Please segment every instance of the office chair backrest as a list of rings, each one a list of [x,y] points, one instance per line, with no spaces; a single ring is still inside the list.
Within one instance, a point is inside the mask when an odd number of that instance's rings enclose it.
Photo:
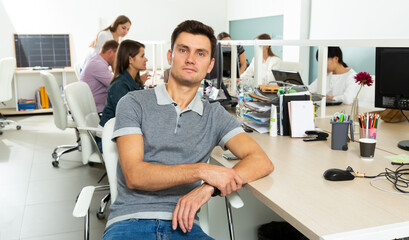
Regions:
[[[97,128],[100,120],[97,111],[94,99],[91,91],[87,83],[83,82],[73,82],[75,83],[68,84],[65,88],[65,96],[70,110],[77,127],[80,131],[80,135],[82,147],[83,164],[90,162],[102,162],[97,153],[98,151],[96,146],[92,143],[93,141],[86,131],[81,130],[82,127],[86,127]]]
[[[12,81],[16,67],[16,62],[15,58],[11,57],[6,58],[0,59],[0,102],[4,102],[10,100],[12,97]]]
[[[105,124],[102,136],[102,141],[103,155],[106,169],[109,181],[111,197],[111,205],[115,201],[118,194],[117,187],[117,175],[116,173],[119,156],[118,153],[116,142],[111,140],[113,134],[115,123],[115,118],[112,118]]]
[[[59,87],[55,78],[51,73],[45,71],[41,71],[40,73],[41,77],[44,82],[45,87],[52,104],[53,110],[54,123],[59,129],[64,130],[67,128],[67,116],[68,118],[67,110],[60,92]]]

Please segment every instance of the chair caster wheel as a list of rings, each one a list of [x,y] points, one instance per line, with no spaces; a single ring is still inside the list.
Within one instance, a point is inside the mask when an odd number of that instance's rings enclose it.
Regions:
[[[96,215],[99,220],[101,220],[105,219],[105,214],[102,212],[97,212],[97,214]]]
[[[20,124],[19,126],[18,124],[16,127],[17,130],[20,130],[21,128]]]
[[[95,162],[88,162],[88,164],[90,167],[94,167],[95,166]]]
[[[58,167],[59,166],[59,162],[55,161],[52,162],[53,167]]]

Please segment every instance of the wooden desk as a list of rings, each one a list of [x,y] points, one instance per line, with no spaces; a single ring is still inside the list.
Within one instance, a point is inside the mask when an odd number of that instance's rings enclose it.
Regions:
[[[330,148],[331,141],[305,142],[300,139],[293,139],[289,137],[271,137],[267,134],[250,133],[250,134],[266,152],[275,165],[275,171],[263,179],[247,184],[244,188],[310,239],[390,239],[397,237],[409,236],[409,196],[387,193],[375,188],[370,185],[371,179],[357,178],[352,181],[338,182],[327,181],[323,177],[324,171],[330,168],[339,168],[344,169],[349,165],[356,171],[364,172],[368,175],[375,175],[384,171],[385,167],[395,169],[385,157],[391,155],[390,152],[380,149],[376,149],[374,160],[369,162],[359,159],[359,144],[349,144],[349,151],[337,151]],[[211,154],[211,162],[220,164],[231,168],[238,161],[229,161],[222,158],[223,151],[217,147]],[[397,138],[393,137],[393,132],[398,131],[396,125],[381,124],[380,136],[389,137],[391,142],[397,142]],[[357,233],[339,238],[333,238],[328,235],[345,233],[359,229],[365,235],[361,235]],[[385,235],[380,235],[369,228],[382,226],[387,229]],[[404,228],[397,231],[398,227],[392,224],[403,224]],[[383,183],[384,187],[392,189],[389,183]],[[386,148],[389,146],[385,143],[379,144]],[[383,238],[378,236],[387,236]]]

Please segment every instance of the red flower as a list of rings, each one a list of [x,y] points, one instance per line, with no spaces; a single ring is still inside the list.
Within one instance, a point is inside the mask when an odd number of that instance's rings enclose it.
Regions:
[[[366,72],[361,72],[357,74],[356,74],[354,78],[357,81],[355,82],[361,84],[359,85],[364,85],[371,86],[373,82],[372,78],[370,74]]]

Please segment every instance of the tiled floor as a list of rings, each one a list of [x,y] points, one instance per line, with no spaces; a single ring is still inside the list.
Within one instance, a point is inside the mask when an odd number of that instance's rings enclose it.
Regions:
[[[23,129],[17,131],[14,125],[9,125],[2,129],[3,133],[0,137],[0,240],[12,240],[16,239],[33,240],[48,240],[83,239],[83,219],[73,218],[72,213],[77,195],[84,186],[95,185],[105,171],[103,165],[92,166],[82,165],[80,153],[76,151],[65,155],[61,159],[59,168],[54,168],[51,163],[52,159],[51,154],[56,145],[75,144],[75,134],[72,129],[63,131],[55,127],[52,114],[38,115],[12,117],[8,119],[18,121]],[[91,208],[91,239],[101,239],[106,221],[97,219],[95,214],[99,207],[99,201],[107,192],[98,192],[94,196]],[[106,180],[102,184],[108,184]]]

